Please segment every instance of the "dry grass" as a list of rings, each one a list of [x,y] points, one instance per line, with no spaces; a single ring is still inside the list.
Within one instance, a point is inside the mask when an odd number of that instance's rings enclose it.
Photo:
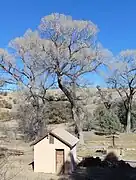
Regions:
[[[32,168],[29,164],[33,159],[33,152],[32,147],[30,147],[28,143],[25,143],[20,140],[8,141],[3,140],[1,143],[4,147],[11,149],[16,149],[22,151],[24,151],[24,155],[18,156],[12,156],[8,158],[6,166],[4,167],[7,172],[6,173],[6,177],[14,177],[14,180],[46,180],[56,180],[61,178],[52,174],[36,173],[33,172]],[[90,156],[96,156],[99,155],[95,153],[96,149],[102,149],[100,148],[104,146],[106,147],[111,145],[111,141],[104,136],[99,136],[89,132],[85,133],[85,145],[81,147],[82,146],[78,146],[77,152],[78,156],[83,156],[81,157]],[[129,160],[136,160],[136,144],[135,142],[136,138],[136,134],[132,134],[128,135],[122,133],[116,141],[117,146],[119,147],[123,147],[125,151],[125,155],[122,159]]]
[[[102,149],[104,147],[105,149],[112,145],[112,140],[108,138],[106,137],[108,136],[99,136],[92,133],[86,132],[88,133],[84,133],[85,139],[85,145],[81,147],[80,145],[77,152],[78,154],[78,155],[83,157],[88,156],[97,156],[100,154],[96,153],[96,150]],[[124,154],[124,156],[122,158],[125,160],[136,160],[136,134],[132,134],[132,133],[130,134],[120,134],[118,139],[117,137],[116,141],[115,139],[115,143],[118,148],[123,148]]]
[[[24,152],[24,155],[17,156],[13,156],[7,157],[6,158],[4,161],[4,165],[2,168],[0,165],[0,175],[2,171],[4,176],[0,176],[0,179],[3,180],[13,179],[16,180],[52,180],[50,179],[56,180],[61,178],[53,174],[38,173],[34,173],[31,165],[29,165],[33,160],[33,152],[32,147],[30,147],[28,143],[25,143],[19,140],[13,141],[8,141],[3,140],[1,143],[4,145],[1,147],[7,147],[5,148],[19,150]],[[1,160],[0,163],[1,165]]]

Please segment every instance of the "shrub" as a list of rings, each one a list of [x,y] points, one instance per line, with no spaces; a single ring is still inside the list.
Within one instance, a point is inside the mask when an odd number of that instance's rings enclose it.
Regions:
[[[95,125],[94,121],[93,120],[92,114],[90,113],[88,113],[88,117],[84,120],[83,125],[83,131],[89,131],[93,129],[94,129]]]
[[[13,103],[16,104],[17,104],[17,100],[15,99],[13,99]]]
[[[90,120],[86,121],[83,123],[83,131],[88,131],[92,129],[92,124]]]
[[[12,116],[11,117],[11,113],[7,111],[8,112],[0,112],[0,120],[5,121],[6,121],[10,120]]]
[[[112,110],[107,110],[104,106],[100,105],[102,106],[97,106],[99,107],[95,110],[94,115],[94,119],[96,122],[97,126],[97,130],[100,132],[111,134],[113,134],[117,132],[121,132],[122,130],[122,126],[120,122],[118,117],[117,116]]]
[[[97,100],[95,98],[93,101],[93,104],[96,104],[97,102]]]
[[[35,139],[39,136],[39,131],[40,133],[41,129],[45,129],[46,123],[46,118],[44,112],[44,107],[40,106],[40,107],[37,113],[37,109],[31,104],[25,104],[25,103],[21,105],[20,106],[16,115],[16,118],[20,120],[18,122],[19,127],[19,131],[24,135],[24,139],[29,141],[33,141]]]
[[[7,101],[3,99],[4,100],[0,100],[0,108],[3,108],[12,109],[12,104],[8,103]]]
[[[3,96],[7,96],[8,93],[7,92],[3,92]]]
[[[12,109],[12,104],[11,104],[7,102],[5,105],[5,108],[10,109]]]
[[[126,110],[122,101],[120,101],[116,103],[113,109],[115,113],[118,117],[121,123],[124,127],[125,130],[127,123],[126,119],[127,115],[127,114]],[[132,124],[131,128],[132,130],[136,128],[136,102],[133,102],[132,106],[131,117],[131,126]]]
[[[51,124],[56,123],[54,124],[64,123],[70,121],[72,119],[71,112],[70,104],[68,102],[58,101],[56,102],[50,102],[48,107],[46,107],[46,116],[48,120],[49,123]]]
[[[0,100],[0,108],[4,108],[5,106],[5,100]]]

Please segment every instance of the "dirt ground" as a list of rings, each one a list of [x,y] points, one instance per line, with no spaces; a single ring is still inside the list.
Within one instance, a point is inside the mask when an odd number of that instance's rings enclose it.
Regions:
[[[61,180],[71,179],[67,176],[63,177],[59,177],[52,174],[36,173],[33,172],[31,165],[28,165],[32,162],[33,158],[33,147],[30,147],[29,143],[26,143],[20,140],[9,141],[3,140],[1,140],[1,147],[5,147],[11,149],[16,149],[24,152],[24,155],[7,157],[4,162],[2,161],[0,164],[0,168],[3,175],[3,178],[0,174],[0,179],[3,180],[11,179],[13,176],[14,178],[12,179],[18,180],[58,180],[56,179]],[[96,150],[101,149],[104,147],[106,148],[112,144],[111,139],[107,138],[105,137],[107,136],[100,136],[96,135],[93,133],[89,132],[85,132],[84,134],[85,140],[85,145],[83,146],[78,146],[77,152],[78,156],[78,160],[82,159],[82,157],[91,156],[101,156],[101,154],[97,153],[96,154]],[[136,159],[136,134],[128,134],[130,135],[125,134],[121,134],[115,141],[116,145],[119,147],[123,148],[124,152],[124,154],[121,158],[121,159],[126,160],[131,160],[135,161]],[[134,164],[132,165],[136,167],[136,163],[132,163]]]

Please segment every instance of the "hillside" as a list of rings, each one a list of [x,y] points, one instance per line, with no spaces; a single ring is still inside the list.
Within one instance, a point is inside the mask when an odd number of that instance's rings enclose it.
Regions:
[[[21,92],[12,92],[8,93],[1,93],[0,96],[0,124],[1,134],[6,127],[6,133],[10,131],[10,132],[14,137],[13,133],[17,134],[18,126],[18,119],[16,119],[14,115],[15,115],[19,107],[19,106],[24,104],[22,100],[24,96]],[[72,119],[71,114],[70,105],[65,96],[59,89],[52,89],[48,91],[47,90],[47,95],[50,100],[50,101],[46,107],[46,114],[45,121],[53,125],[48,126],[51,127],[55,124],[71,122]],[[91,115],[93,112],[97,107],[99,105],[102,103],[101,98],[100,98],[96,88],[86,88],[82,89],[78,89],[77,94],[77,96],[78,102],[83,104],[84,108],[86,108],[89,114],[90,121],[92,117]],[[115,102],[119,100],[119,96],[117,92],[113,89],[109,89],[105,88],[101,90],[106,94],[111,94],[110,101],[114,101]],[[25,120],[27,123],[27,118]]]
[[[16,112],[18,108],[22,103],[23,96],[21,92],[11,92],[9,93],[1,93],[0,96],[0,121],[6,121],[13,120],[10,115],[16,113]],[[88,112],[92,114],[96,107],[102,103],[101,98],[100,98],[96,88],[91,88],[85,89],[79,89],[77,92],[77,98],[80,104],[81,101],[84,106],[84,108],[87,108]],[[67,109],[69,105],[68,106],[69,102],[68,103],[67,99],[63,93],[58,89],[52,89],[47,92],[47,96],[48,96],[51,102],[50,104],[50,108],[52,108],[48,110],[52,111],[56,108],[55,114],[58,110],[58,113],[56,114],[60,114],[61,106],[63,109]],[[117,101],[119,98],[119,96],[117,92],[113,89],[108,89],[106,88],[102,91],[105,92],[109,94],[111,94],[111,101]],[[62,119],[66,119],[65,116],[67,113],[64,112]],[[50,119],[52,117],[51,115]],[[69,114],[68,117],[70,116]],[[66,108],[63,108],[64,107]]]

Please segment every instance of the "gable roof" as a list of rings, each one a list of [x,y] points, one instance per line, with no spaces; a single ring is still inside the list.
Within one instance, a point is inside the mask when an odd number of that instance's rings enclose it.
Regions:
[[[51,134],[53,134],[55,136],[59,139],[66,144],[71,147],[75,146],[78,142],[80,140],[78,138],[72,135],[72,134],[65,130],[61,128],[57,128],[53,130],[52,129]]]
[[[75,146],[78,142],[80,140],[67,131],[61,128],[58,128],[54,129],[51,131],[47,133],[42,137],[38,139],[30,145],[32,146],[36,144],[46,137],[49,133],[50,134],[57,138],[68,146],[71,147]]]

